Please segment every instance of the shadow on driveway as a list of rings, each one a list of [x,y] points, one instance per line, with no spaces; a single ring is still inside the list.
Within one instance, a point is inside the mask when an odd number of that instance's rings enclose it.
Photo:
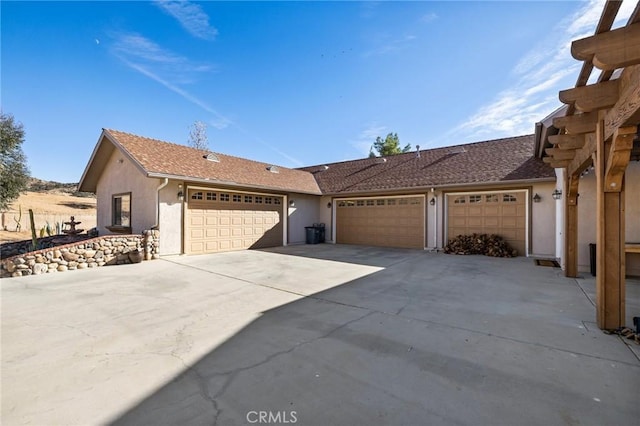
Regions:
[[[588,326],[596,312],[574,279],[563,278],[559,269],[534,266],[530,258],[499,259],[474,256],[460,257],[414,251],[330,246],[295,246],[250,253],[175,258],[174,262],[220,275],[232,274],[249,285],[306,296],[268,310],[114,421],[118,425],[161,424],[253,424],[263,415],[274,423],[295,423],[307,425],[412,424],[636,424],[640,414],[637,397],[640,362],[620,340]],[[320,281],[350,274],[339,266],[349,263],[376,268],[323,291],[313,291]],[[305,257],[305,266],[295,266]]]

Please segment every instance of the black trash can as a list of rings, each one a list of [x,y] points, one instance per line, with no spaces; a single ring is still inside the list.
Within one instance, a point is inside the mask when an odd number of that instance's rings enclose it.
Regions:
[[[318,234],[319,243],[325,243],[325,224],[323,223],[315,223],[314,222],[313,227],[317,228],[319,235]]]
[[[596,275],[596,244],[592,243],[589,244],[590,256],[590,271],[591,275],[595,277]]]
[[[319,239],[319,231],[317,227],[311,226],[307,226],[306,228],[305,226],[306,234],[306,244],[317,244],[320,242]]]

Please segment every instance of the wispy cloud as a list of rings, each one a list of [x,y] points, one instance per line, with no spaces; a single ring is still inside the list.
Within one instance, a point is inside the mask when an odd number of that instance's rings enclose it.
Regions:
[[[393,38],[387,35],[380,35],[379,38],[378,45],[374,48],[366,51],[361,55],[365,58],[378,55],[383,55],[399,51],[408,48],[413,41],[418,38],[412,34],[404,34],[404,35]]]
[[[209,72],[215,71],[215,66],[208,64],[195,63],[187,58],[176,54],[161,47],[147,38],[137,33],[121,33],[113,33],[113,43],[111,46],[111,52],[116,56],[127,61],[128,63],[132,63],[156,70],[155,72],[162,75],[168,80],[183,84],[187,84],[197,80],[199,74]]]
[[[424,23],[430,23],[438,19],[438,15],[436,13],[432,12],[428,13],[427,13],[422,16],[421,15],[420,21]]]
[[[128,67],[154,81],[210,114],[211,118],[207,120],[208,124],[219,130],[232,127],[286,159],[291,165],[300,167],[304,165],[301,161],[277,148],[224,115],[209,104],[182,87],[185,83],[193,81],[194,77],[186,78],[198,73],[212,70],[214,68],[208,65],[196,64],[184,57],[162,48],[152,41],[136,33],[117,33],[112,35],[114,40],[110,52]]]
[[[154,2],[161,10],[174,17],[181,25],[185,30],[195,37],[207,40],[214,40],[218,33],[217,29],[210,24],[209,17],[202,9],[200,5],[188,1],[170,0],[158,0]]]
[[[558,91],[573,86],[582,64],[571,57],[570,47],[573,40],[592,35],[603,9],[604,0],[591,0],[569,17],[560,21],[550,36],[524,55],[511,71],[516,83],[501,92],[490,102],[480,108],[464,122],[443,136],[449,142],[453,136],[457,139],[470,140],[489,137],[503,137],[534,132],[534,124],[542,119],[560,105],[558,98]],[[634,6],[633,2],[625,1],[618,15],[616,22],[626,21]]]
[[[382,137],[386,136],[385,132],[389,129],[385,126],[380,125],[376,123],[370,123],[361,131],[355,139],[349,141],[350,145],[360,154],[364,156],[368,155],[374,142],[378,136]]]

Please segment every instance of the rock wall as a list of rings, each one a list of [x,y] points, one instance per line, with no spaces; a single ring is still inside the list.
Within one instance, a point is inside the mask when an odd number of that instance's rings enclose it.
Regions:
[[[159,255],[159,230],[148,230],[139,235],[107,235],[79,242],[35,251],[14,256],[1,261],[0,277],[16,277],[74,270],[121,264],[136,263],[146,260],[157,259]]]

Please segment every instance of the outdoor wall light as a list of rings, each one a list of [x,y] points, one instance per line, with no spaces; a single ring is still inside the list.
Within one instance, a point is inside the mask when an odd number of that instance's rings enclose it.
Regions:
[[[330,202],[327,203],[327,208],[331,209],[330,208],[332,207],[332,203]]]
[[[179,201],[183,201],[184,199],[184,194],[182,190],[182,184],[179,184],[178,187],[177,198]]]
[[[556,188],[553,192],[552,195],[553,199],[556,200],[560,200],[562,197],[562,191]]]
[[[541,201],[541,197],[537,192],[533,197],[534,204],[535,203],[539,203]]]
[[[289,205],[291,207],[295,207],[295,202],[294,200],[290,200]]]
[[[432,207],[433,206],[437,203],[436,202],[435,198],[432,198],[429,203]]]

